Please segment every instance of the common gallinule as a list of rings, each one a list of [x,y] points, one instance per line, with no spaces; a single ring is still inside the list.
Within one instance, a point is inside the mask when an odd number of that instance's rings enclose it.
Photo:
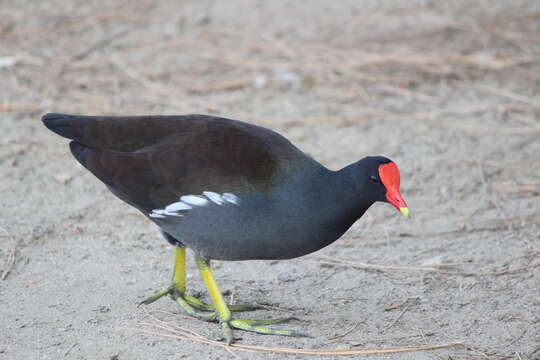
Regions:
[[[239,320],[231,316],[231,311],[249,310],[255,308],[247,305],[227,305],[210,270],[210,260],[288,259],[302,256],[320,249],[335,241],[376,201],[389,202],[404,215],[408,215],[408,208],[399,191],[400,175],[397,166],[390,159],[380,156],[366,157],[338,171],[331,171],[301,151],[285,138],[272,130],[239,121],[205,115],[108,117],[71,115],[51,113],[41,118],[47,128],[71,140],[70,147],[75,158],[105,184],[113,194],[139,210],[160,228],[166,240],[174,246],[174,272],[171,286],[144,301],[146,305],[169,293],[188,314],[209,321],[218,321],[222,324],[225,340],[230,344],[233,339],[231,327],[266,334],[297,336],[307,335],[301,331],[277,329],[260,326],[288,320]],[[207,287],[213,304],[207,304],[186,293],[185,247],[193,250],[198,268]]]

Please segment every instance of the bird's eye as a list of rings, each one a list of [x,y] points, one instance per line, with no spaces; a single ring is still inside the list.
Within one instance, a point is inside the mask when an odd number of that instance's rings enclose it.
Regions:
[[[370,181],[374,183],[379,183],[379,181],[377,177],[372,175],[371,177],[370,175]]]

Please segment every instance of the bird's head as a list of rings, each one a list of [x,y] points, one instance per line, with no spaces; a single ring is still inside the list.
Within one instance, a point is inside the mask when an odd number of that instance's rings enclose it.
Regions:
[[[399,212],[405,216],[409,216],[409,211],[407,205],[400,192],[400,173],[396,164],[388,158],[380,156],[365,157],[359,162],[362,166],[363,171],[361,172],[364,179],[360,179],[372,196],[374,201],[380,201],[387,202],[396,208]]]

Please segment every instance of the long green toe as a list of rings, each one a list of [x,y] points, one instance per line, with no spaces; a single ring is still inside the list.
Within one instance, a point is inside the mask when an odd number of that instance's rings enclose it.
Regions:
[[[196,309],[209,312],[214,312],[216,307],[212,304],[209,304],[202,301],[196,297],[190,295],[182,294],[175,290],[174,286],[160,291],[153,295],[140,302],[138,306],[144,305],[148,305],[156,301],[162,297],[170,294],[174,301],[175,299],[178,303],[177,298],[180,297],[184,299],[181,306],[185,309],[184,305],[186,304]],[[263,307],[259,305],[241,304],[227,306],[232,311],[252,311],[257,310],[263,308]]]
[[[259,325],[264,325],[280,323],[294,319],[295,318],[284,318],[280,319],[260,320],[245,320],[233,319],[229,321],[230,327],[246,331],[254,332],[259,334],[272,335],[290,336],[299,337],[312,337],[311,335],[303,331],[298,330],[294,330],[276,329],[265,327]]]
[[[148,305],[156,301],[162,297],[166,295],[171,294],[173,290],[172,288],[169,288],[162,290],[151,296],[142,301],[137,305],[139,306],[144,305]]]
[[[207,311],[215,311],[215,306],[212,304],[204,303],[199,299],[193,296],[188,295],[184,295],[184,299],[192,306],[200,310]],[[232,311],[251,311],[263,308],[259,305],[239,304],[236,305],[228,305],[228,308]]]
[[[197,310],[206,310],[209,306],[198,299],[194,297],[185,295],[180,293],[176,290],[174,286],[160,291],[144,300],[137,305],[148,305],[156,301],[164,296],[169,295],[182,307],[187,314],[199,319],[206,321],[215,321],[217,317],[214,311],[210,310],[207,310],[211,313],[205,312],[201,312]],[[200,307],[197,305],[203,305]]]
[[[177,294],[175,297],[176,302],[183,308],[186,313],[192,316],[201,320],[212,322],[216,321],[217,317],[216,313],[215,312],[209,313],[200,312],[195,309],[187,300],[186,302],[185,296]]]

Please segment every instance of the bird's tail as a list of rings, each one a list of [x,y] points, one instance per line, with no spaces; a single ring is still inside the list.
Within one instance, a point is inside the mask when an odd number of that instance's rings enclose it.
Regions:
[[[73,125],[76,124],[73,115],[69,115],[56,113],[49,113],[42,116],[42,121],[47,128],[61,136],[65,137],[69,139],[74,139],[76,136],[76,126]]]

